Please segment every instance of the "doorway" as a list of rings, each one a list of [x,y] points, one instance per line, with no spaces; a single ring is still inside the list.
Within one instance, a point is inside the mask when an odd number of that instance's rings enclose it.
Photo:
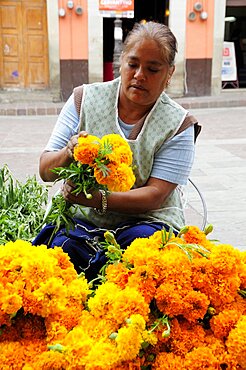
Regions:
[[[47,28],[46,9],[46,0],[8,0],[0,2],[0,69],[2,72],[0,75],[0,88],[28,88],[43,89],[48,87],[49,81]]]
[[[239,88],[246,88],[246,6],[226,6],[226,14],[225,31],[224,40],[226,41],[233,42],[235,51],[236,63],[238,83]],[[228,84],[227,87],[228,88],[234,87],[232,85]]]
[[[168,25],[168,18],[169,0],[134,0],[134,18],[121,18],[122,22],[123,40],[124,41],[129,31],[131,31],[135,23],[145,20],[146,21],[153,21],[161,23]],[[113,73],[114,42],[114,24],[115,18],[108,18],[104,17],[103,20],[103,50],[104,72],[104,81],[112,80],[114,76]]]

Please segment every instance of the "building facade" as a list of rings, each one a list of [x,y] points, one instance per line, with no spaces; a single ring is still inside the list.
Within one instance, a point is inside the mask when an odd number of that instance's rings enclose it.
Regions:
[[[112,78],[112,69],[115,43],[114,30],[114,18],[104,18],[99,11],[98,0],[0,0],[0,91],[6,89],[40,89],[48,89],[59,95],[62,100],[66,100],[75,86],[85,83],[106,80]],[[134,0],[134,19],[122,18],[123,39],[136,21],[147,20],[154,20],[168,25],[177,37],[178,43],[178,54],[176,60],[176,70],[169,91],[174,96],[191,96],[214,95],[220,94],[222,88],[246,88],[246,0],[152,0]],[[236,78],[235,83],[223,83],[222,72],[224,41],[234,44],[235,56]]]

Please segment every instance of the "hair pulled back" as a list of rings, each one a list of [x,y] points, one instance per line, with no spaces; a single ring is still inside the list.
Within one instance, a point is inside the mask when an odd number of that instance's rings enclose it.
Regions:
[[[171,31],[166,25],[150,21],[146,23],[136,23],[133,28],[128,34],[124,42],[122,56],[128,53],[135,44],[142,41],[147,39],[152,40],[156,42],[160,48],[160,51],[164,62],[168,63],[169,66],[174,66],[175,56],[177,52],[177,41],[175,37]]]

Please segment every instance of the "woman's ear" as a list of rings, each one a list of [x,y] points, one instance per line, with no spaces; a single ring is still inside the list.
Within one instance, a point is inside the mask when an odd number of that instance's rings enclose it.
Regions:
[[[173,66],[169,68],[168,79],[169,80],[170,80],[175,70],[175,66]]]
[[[175,70],[175,66],[173,66],[169,68],[167,81],[166,83],[166,87],[167,89],[170,84],[171,79],[173,74]]]

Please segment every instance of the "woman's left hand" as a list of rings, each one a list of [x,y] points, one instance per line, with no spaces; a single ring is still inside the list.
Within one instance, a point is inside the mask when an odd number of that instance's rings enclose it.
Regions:
[[[61,192],[61,193],[66,201],[72,204],[78,204],[83,206],[92,207],[100,207],[101,199],[100,193],[97,191],[93,191],[92,198],[90,199],[86,198],[85,194],[82,192],[78,194],[75,193],[76,186],[73,182],[69,181],[67,181],[62,185]]]

